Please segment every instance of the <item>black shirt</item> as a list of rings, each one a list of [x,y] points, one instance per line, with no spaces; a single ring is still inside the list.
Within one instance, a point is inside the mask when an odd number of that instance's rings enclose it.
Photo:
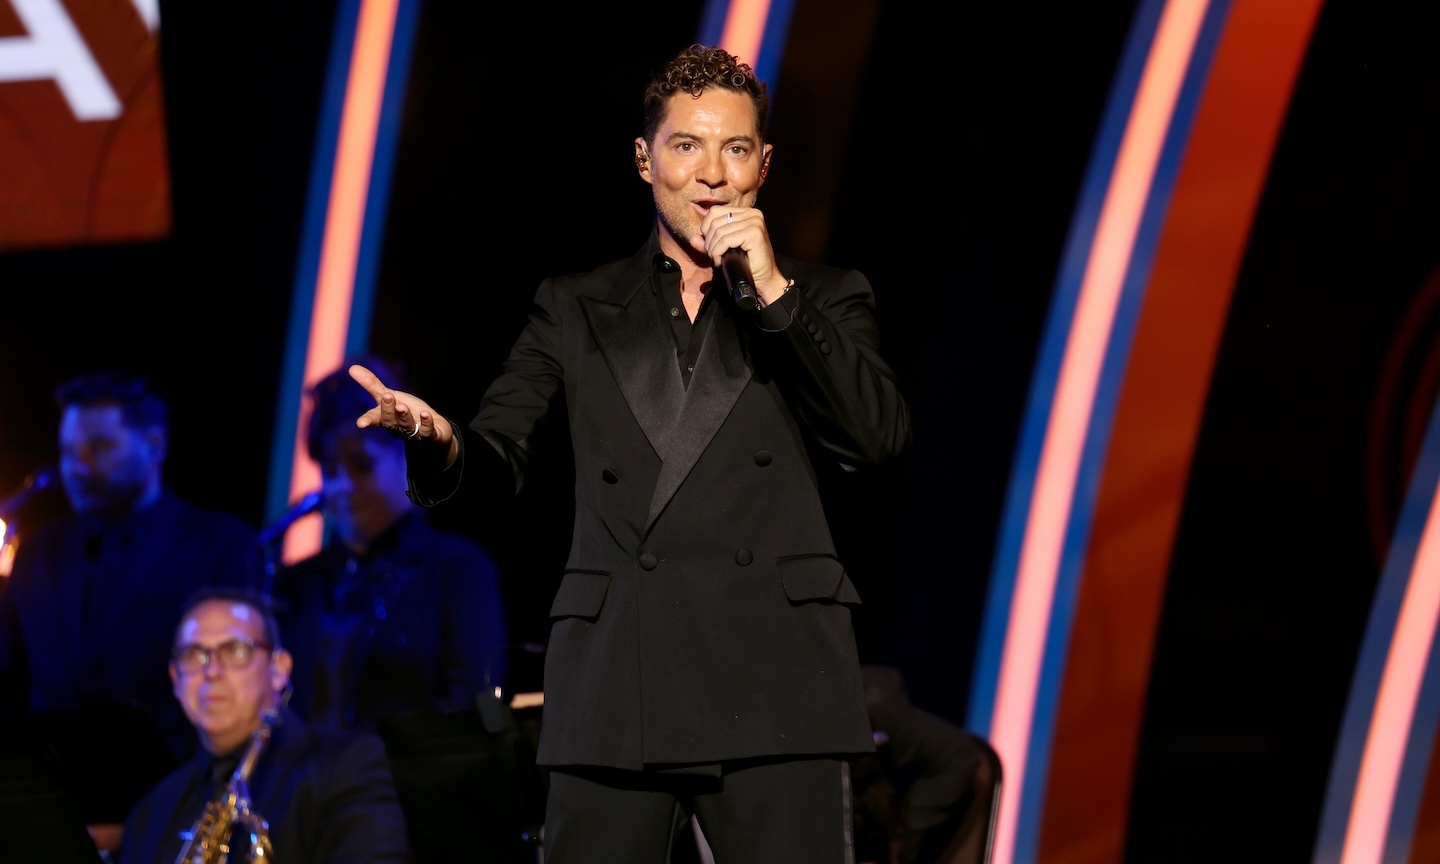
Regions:
[[[662,252],[657,252],[654,257],[651,285],[652,292],[656,298],[660,315],[669,322],[671,331],[675,337],[677,349],[677,359],[684,383],[687,387],[698,358],[713,306],[713,290],[705,292],[695,320],[691,321],[685,309],[681,289],[681,271],[676,263]],[[703,338],[691,338],[699,333]]]

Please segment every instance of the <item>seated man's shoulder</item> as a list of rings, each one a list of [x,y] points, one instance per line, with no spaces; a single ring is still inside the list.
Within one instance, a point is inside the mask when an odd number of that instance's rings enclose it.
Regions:
[[[316,773],[329,781],[346,782],[348,778],[367,776],[378,773],[389,778],[389,761],[383,740],[376,732],[346,728],[322,728],[310,727],[307,734],[306,755]]]
[[[140,796],[131,807],[127,818],[125,834],[128,848],[150,847],[158,837],[150,836],[150,843],[142,844],[139,839],[142,835],[153,835],[170,821],[174,808],[189,785],[196,770],[194,763],[187,761],[178,766],[159,780]]]

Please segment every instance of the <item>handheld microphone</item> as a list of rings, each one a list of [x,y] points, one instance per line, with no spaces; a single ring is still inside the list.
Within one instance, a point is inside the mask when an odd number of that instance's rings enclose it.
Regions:
[[[267,546],[285,533],[295,522],[319,508],[322,502],[322,494],[320,490],[315,490],[306,495],[293,505],[278,519],[262,531],[257,538],[257,543],[263,546]]]
[[[741,248],[735,247],[726,251],[722,256],[722,268],[732,297],[737,306],[744,311],[754,311],[757,307],[758,303],[748,262],[748,254]]]

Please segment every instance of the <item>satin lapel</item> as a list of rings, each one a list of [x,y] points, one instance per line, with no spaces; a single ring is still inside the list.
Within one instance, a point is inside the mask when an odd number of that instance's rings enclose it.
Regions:
[[[646,533],[687,476],[730,412],[752,374],[743,357],[734,323],[723,308],[714,308],[707,317],[712,323],[704,334],[700,354],[681,408],[682,426],[677,417],[670,440],[660,452],[664,460],[653,496],[645,527]]]
[[[664,442],[668,440],[684,399],[685,390],[675,353],[673,336],[665,331],[648,293],[640,291],[631,295],[631,302],[621,306],[592,298],[580,297],[580,305],[586,316],[593,336],[632,413],[656,452],[664,459]]]

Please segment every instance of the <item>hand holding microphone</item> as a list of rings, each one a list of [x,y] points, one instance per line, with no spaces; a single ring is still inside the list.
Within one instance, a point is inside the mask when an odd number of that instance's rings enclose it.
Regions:
[[[762,302],[751,267],[750,254],[746,248],[747,244],[762,256],[757,261],[762,271],[774,271],[774,266],[763,221],[760,211],[749,208],[720,210],[716,208],[707,216],[702,225],[704,248],[713,255],[716,248],[724,249],[720,256],[720,267],[733,301],[741,311],[754,311],[761,307]],[[760,243],[755,243],[755,230],[758,225]],[[699,237],[692,239],[692,244],[701,245]]]
[[[734,247],[727,250],[722,257],[722,269],[728,285],[732,299],[742,311],[752,311],[757,308],[758,302],[750,269],[748,255],[743,248]]]

